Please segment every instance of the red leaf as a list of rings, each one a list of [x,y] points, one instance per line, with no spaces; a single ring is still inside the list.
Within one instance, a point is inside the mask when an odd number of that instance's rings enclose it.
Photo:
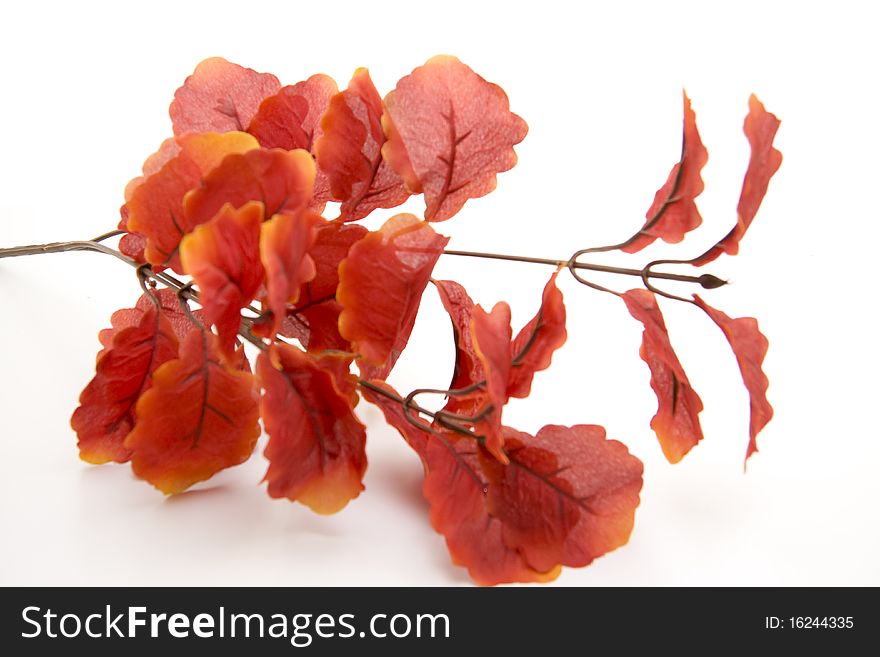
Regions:
[[[410,195],[400,178],[383,159],[381,151],[385,138],[381,123],[384,106],[366,68],[356,70],[347,90],[334,96],[321,122],[323,136],[315,142],[315,150],[318,166],[327,176],[333,198],[342,202],[340,220],[353,221],[364,217],[377,208],[390,208],[402,204]]]
[[[200,291],[200,302],[204,308],[208,321],[217,326],[220,348],[227,357],[232,356],[241,320],[240,311],[254,298],[264,279],[264,271],[259,256],[260,231],[263,218],[263,204],[253,201],[236,210],[230,205],[224,206],[212,220],[199,226],[181,242],[180,251],[182,266],[192,276]]]
[[[744,382],[750,397],[750,438],[746,456],[746,461],[757,449],[756,436],[773,417],[773,409],[766,397],[769,381],[762,369],[763,361],[768,349],[769,343],[766,337],[760,333],[757,321],[753,318],[748,317],[733,319],[722,312],[711,307],[694,294],[695,302],[716,324],[722,330],[734,353]]]
[[[328,349],[350,350],[352,345],[339,334],[338,322],[342,307],[335,299],[339,281],[338,266],[348,255],[352,245],[361,240],[369,231],[361,225],[329,222],[319,226],[315,242],[310,252],[316,266],[316,276],[304,285],[300,293],[297,310],[289,318],[288,328],[294,331],[288,337],[297,337],[310,352],[318,352]]]
[[[316,275],[315,262],[308,252],[316,238],[318,224],[321,220],[320,216],[304,209],[294,215],[279,214],[263,225],[260,240],[260,257],[265,270],[268,302],[274,318],[273,334],[278,331],[287,315],[287,303],[297,303],[302,285]]]
[[[295,151],[255,149],[241,154],[230,155],[207,175],[198,187],[189,193],[184,200],[184,211],[187,224],[193,226],[209,221],[226,202],[237,208],[251,201],[259,201],[264,204],[266,218],[281,213],[298,214],[311,203],[315,172],[314,162],[307,152],[300,150]]]
[[[77,432],[80,457],[85,461],[96,464],[114,461],[122,463],[129,460],[131,453],[122,443],[135,424],[135,405],[142,393],[150,387],[152,375],[160,365],[177,357],[178,341],[169,319],[151,303],[137,324],[113,331],[112,339],[98,359],[95,376],[82,392],[79,405],[71,419],[71,426]]]
[[[454,563],[468,567],[469,573],[478,583],[488,585],[509,582],[549,581],[559,575],[561,565],[585,566],[597,557],[626,543],[630,534],[642,484],[642,464],[618,441],[606,440],[604,428],[585,424],[572,427],[546,426],[535,437],[504,427],[503,432],[509,446],[510,464],[505,465],[494,459],[472,439],[427,425],[413,416],[415,423],[406,419],[401,397],[385,382],[371,381],[360,389],[364,398],[380,407],[386,419],[421,457],[425,472],[424,493],[431,505],[430,519],[435,529],[444,535]]]
[[[426,204],[425,219],[431,221],[447,220],[459,211],[467,199],[484,196],[496,187],[496,173],[510,170],[517,163],[513,147],[525,138],[528,126],[521,118],[510,112],[508,98],[499,86],[489,83],[453,56],[437,56],[399,81],[397,87],[385,98],[386,112],[382,119],[388,139],[382,150],[384,157],[413,193],[424,192]]]
[[[488,585],[510,582],[544,582],[554,580],[560,572],[559,566],[540,571],[530,567],[521,553],[505,542],[503,522],[491,513],[488,501],[492,484],[482,467],[479,449],[472,439],[447,435],[433,435],[427,442],[424,459],[426,474],[423,491],[431,506],[430,521],[435,530],[445,536],[448,549],[454,563],[466,567],[471,577],[479,584]],[[535,509],[543,518],[545,509]]]
[[[260,434],[258,405],[253,376],[248,372],[226,368],[221,359],[215,336],[208,332],[192,330],[181,345],[180,357],[165,363],[153,373],[152,387],[142,395],[136,406],[137,424],[125,440],[124,446],[132,451],[132,469],[137,476],[147,481],[166,494],[181,492],[195,483],[208,479],[222,469],[242,463],[249,458]]]
[[[339,317],[339,332],[362,357],[364,378],[386,378],[406,344],[411,333],[422,295],[432,270],[449,239],[437,233],[426,223],[409,214],[401,214],[389,219],[379,231],[372,232],[352,246],[347,257],[339,266],[339,285],[336,296],[343,309]]]
[[[505,438],[511,465],[506,467],[486,461],[490,482],[486,498],[488,512],[502,523],[504,544],[521,552],[529,567],[545,573],[560,564],[571,567],[583,567],[598,557],[626,543],[632,530],[635,510],[639,503],[643,466],[620,442],[606,439],[604,428],[593,425],[577,425],[570,428],[551,425],[543,427],[534,437],[505,427]]]
[[[443,305],[451,319],[456,350],[456,360],[452,380],[448,389],[452,390],[468,388],[473,384],[484,379],[483,367],[474,349],[472,334],[470,329],[472,312],[475,304],[462,286],[454,281],[434,280]],[[474,407],[458,396],[452,396],[444,409],[451,412],[458,412],[469,407],[472,412]]]
[[[500,461],[506,464],[508,460],[504,450],[504,438],[502,434],[501,419],[502,408],[507,402],[507,392],[511,368],[511,313],[509,305],[504,302],[498,302],[488,314],[478,305],[473,308],[471,319],[471,337],[475,352],[482,366],[485,378],[485,405],[481,412],[482,418],[475,425],[476,432],[484,436],[486,449]]]
[[[750,162],[745,176],[737,210],[738,216],[737,223],[725,237],[703,254],[690,262],[696,266],[701,266],[713,261],[723,253],[735,256],[738,252],[739,244],[754,219],[768,188],[770,180],[782,164],[782,153],[773,147],[773,140],[780,124],[776,116],[766,111],[763,104],[752,94],[749,100],[749,112],[744,123],[744,131],[749,141],[751,152]]]
[[[657,191],[654,201],[646,215],[647,220],[641,230],[623,246],[622,250],[628,253],[636,253],[660,238],[669,243],[677,243],[682,241],[686,233],[695,229],[703,222],[694,199],[705,189],[700,173],[708,159],[708,153],[701,141],[690,99],[683,92],[684,112],[683,146],[681,161],[674,165],[665,184]]]
[[[256,137],[264,148],[278,148],[287,150],[300,149],[312,152],[314,143],[321,135],[321,118],[327,110],[330,100],[338,91],[336,82],[327,75],[318,74],[296,84],[283,87],[275,94],[264,99],[246,131]]]
[[[177,139],[182,151],[177,156],[167,161],[158,172],[151,175],[136,186],[127,200],[128,217],[125,228],[133,233],[139,233],[146,239],[145,258],[154,266],[170,266],[180,272],[177,250],[181,239],[200,222],[207,221],[213,215],[202,218],[197,222],[190,221],[183,212],[183,197],[192,189],[199,185],[201,179],[229,154],[242,152],[258,147],[257,141],[253,137],[244,133],[234,132],[222,134],[190,134]]]
[[[663,317],[653,292],[641,289],[633,289],[621,295],[631,315],[644,325],[644,329],[640,354],[651,370],[651,386],[658,399],[658,410],[650,423],[657,436],[664,454],[670,463],[677,463],[703,436],[698,416],[704,405],[692,387],[671,345]]]
[[[365,452],[365,429],[353,413],[351,396],[339,388],[333,372],[325,368],[312,356],[288,345],[278,344],[272,347],[269,357],[262,353],[257,360],[258,379],[265,390],[261,404],[261,412],[269,439],[265,454],[270,464],[265,478],[270,497],[299,501],[318,513],[329,514],[339,511],[363,490],[362,478],[367,464]]]
[[[194,132],[221,132],[246,130],[264,98],[277,93],[281,86],[275,75],[258,73],[252,69],[244,68],[218,57],[203,60],[176,93],[169,110],[175,135]]]
[[[148,310],[155,307],[150,295],[143,294],[138,300],[134,308],[122,309],[113,313],[111,317],[111,328],[100,331],[98,337],[104,349],[97,354],[96,362],[100,359],[112,345],[115,335],[126,328],[136,326],[141,322],[144,315]],[[162,314],[170,323],[178,341],[182,341],[188,333],[196,327],[190,318],[184,313],[179,300],[175,291],[167,288],[160,288],[152,291],[153,297],[159,302]],[[197,310],[193,312],[197,319],[201,320],[203,316],[203,310]]]
[[[550,367],[553,353],[564,344],[567,338],[567,332],[565,327],[566,313],[562,295],[556,285],[558,272],[554,272],[544,289],[541,306],[536,316],[519,332],[512,345],[512,354],[513,358],[507,390],[507,396],[525,398],[530,394],[532,381],[535,373]]]
[[[321,118],[327,110],[331,97],[339,91],[334,79],[322,74],[317,74],[304,81],[291,86],[285,86],[276,95],[265,98],[247,131],[254,135],[264,148],[279,148],[287,150],[300,149],[315,153],[315,143],[322,135]],[[323,212],[326,202],[330,197],[329,183],[320,169],[315,176],[313,197],[310,207],[317,213]]]
[[[403,405],[403,399],[394,388],[382,380],[370,380],[367,385],[361,385],[361,395],[369,402],[379,407],[388,423],[396,429],[415,452],[421,457],[424,466],[428,439],[432,432],[431,428],[419,421],[414,411],[410,415],[422,428],[407,420]],[[385,394],[375,391],[373,387],[383,390]],[[391,395],[394,399],[387,395]]]

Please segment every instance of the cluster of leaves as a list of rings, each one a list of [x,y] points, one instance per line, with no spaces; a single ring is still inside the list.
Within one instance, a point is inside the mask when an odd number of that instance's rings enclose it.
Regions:
[[[533,436],[502,425],[502,410],[511,397],[528,397],[535,373],[549,367],[554,352],[566,341],[565,308],[555,272],[547,283],[536,315],[514,337],[510,307],[502,301],[487,312],[456,281],[433,281],[452,323],[457,358],[444,409],[432,412],[415,402],[422,389],[403,396],[385,382],[406,344],[435,264],[448,240],[431,225],[454,216],[468,200],[493,191],[497,175],[517,163],[513,147],[527,135],[526,122],[511,112],[505,93],[453,57],[435,57],[402,79],[383,100],[365,69],[358,69],[344,91],[325,74],[285,87],[275,78],[216,58],[202,62],[176,93],[170,109],[174,132],[144,164],[143,174],[128,185],[121,213],[121,251],[139,263],[144,292],[134,307],[116,312],[101,339],[95,376],[83,392],[72,419],[82,459],[92,463],[130,462],[134,473],[166,494],[177,493],[251,457],[262,426],[268,435],[266,480],[269,496],[299,501],[318,513],[336,513],[363,491],[366,431],[354,411],[360,397],[376,404],[422,460],[432,525],[445,536],[452,558],[482,584],[552,580],[563,566],[581,566],[628,541],[642,484],[642,463],[596,425],[546,426]],[[647,271],[642,288],[618,294],[645,328],[641,354],[649,365],[660,408],[651,424],[669,461],[676,462],[702,438],[697,415],[703,407],[672,349]],[[699,171],[707,159],[686,97],[684,148],[638,234],[614,247],[633,254],[659,238],[676,243],[702,222],[693,199],[703,190]],[[691,264],[704,265],[722,253],[735,254],[781,157],[771,146],[778,122],[753,97],[745,129],[753,150],[734,230]],[[726,333],[752,398],[751,455],[757,433],[771,417],[761,365],[767,344],[752,318],[731,319],[694,296],[693,301]],[[398,213],[373,232],[356,223],[375,210],[396,207],[415,194],[424,195],[424,218]],[[165,269],[189,276],[192,284],[177,292],[148,284]],[[253,368],[244,353],[242,337],[260,348]],[[339,216],[329,221],[321,215],[329,201],[339,203]],[[573,255],[568,268],[582,282]],[[201,309],[190,310],[187,299],[197,298]]]

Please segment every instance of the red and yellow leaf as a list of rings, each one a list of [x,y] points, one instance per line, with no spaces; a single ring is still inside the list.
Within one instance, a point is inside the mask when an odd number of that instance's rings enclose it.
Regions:
[[[330,514],[340,510],[363,490],[362,480],[367,464],[365,449],[366,430],[353,413],[352,395],[354,383],[350,374],[335,373],[311,355],[289,345],[275,344],[269,355],[261,354],[257,362],[258,379],[265,391],[261,403],[261,411],[266,430],[270,437],[265,453],[270,465],[265,477],[270,497],[285,498],[303,503],[317,513]],[[347,388],[340,388],[339,382],[345,383],[348,378]]]
[[[314,146],[319,169],[326,174],[333,198],[342,202],[339,219],[346,221],[361,219],[377,208],[390,208],[402,204],[410,195],[402,180],[382,157],[381,149],[386,140],[380,121],[384,110],[381,98],[375,88],[367,70],[362,68],[356,71],[346,90],[334,96],[321,122],[323,134]]]
[[[271,217],[278,213],[298,214],[311,203],[315,172],[315,166],[312,157],[304,150],[287,151],[279,149],[255,149],[244,153],[231,155],[211,171],[196,189],[187,194],[184,200],[184,212],[187,224],[193,226],[209,221],[227,202],[237,208],[251,201],[260,201],[265,205],[265,217]]]
[[[265,274],[260,259],[260,232],[264,215],[262,202],[251,202],[238,209],[226,204],[210,222],[198,226],[182,240],[180,248],[181,262],[185,271],[192,276],[199,289],[199,298],[209,322],[216,325],[221,349],[227,357],[232,357],[241,320],[241,309],[251,302],[262,284]]]
[[[715,323],[723,332],[734,353],[746,388],[750,398],[750,437],[745,460],[758,450],[756,440],[757,435],[773,417],[773,409],[766,397],[769,381],[762,368],[769,344],[767,338],[760,332],[757,321],[753,318],[748,317],[732,319],[724,313],[709,306],[699,296],[694,295],[695,302]]]
[[[678,463],[703,437],[698,415],[703,409],[702,401],[692,388],[679,360],[672,347],[661,311],[653,293],[642,289],[633,289],[621,295],[631,315],[644,325],[640,355],[651,371],[651,386],[658,398],[658,410],[651,422],[651,426],[658,438],[664,454],[670,463]]]
[[[476,354],[481,364],[485,379],[484,407],[480,410],[481,419],[475,423],[475,430],[484,437],[487,450],[500,461],[506,464],[508,460],[503,448],[504,444],[501,423],[502,410],[508,399],[507,392],[511,368],[511,311],[507,302],[498,302],[488,314],[478,305],[472,309],[470,327],[472,343]]]
[[[606,439],[605,430],[597,425],[578,425],[570,427],[550,425],[543,427],[534,437],[505,427],[505,439],[510,462],[507,467],[484,459],[489,481],[486,502],[489,513],[500,521],[505,545],[515,548],[521,553],[529,567],[540,572],[546,572],[558,566],[583,567],[596,558],[625,544],[632,530],[635,510],[639,503],[643,466],[620,442]]]
[[[484,196],[496,187],[496,173],[510,170],[517,162],[513,147],[525,138],[528,126],[521,118],[510,112],[508,98],[501,88],[486,81],[453,56],[437,56],[399,81],[397,87],[385,99],[386,112],[382,119],[388,140],[382,148],[384,158],[403,179],[412,193],[424,192],[426,204],[425,219],[431,221],[445,220],[457,213],[468,199]]]
[[[250,457],[260,433],[258,404],[253,375],[248,372],[224,366],[215,336],[206,331],[191,331],[182,343],[179,358],[166,362],[152,374],[152,387],[141,396],[136,407],[137,421],[133,430],[125,440],[124,446],[132,451],[132,469],[137,476],[147,481],[166,494],[178,493],[226,468],[242,463]]]
[[[412,330],[422,295],[432,271],[448,240],[434,231],[428,224],[409,214],[401,214],[389,219],[379,231],[371,232],[352,246],[347,257],[339,266],[339,284],[336,297],[343,309],[339,317],[339,334],[352,344],[352,349],[362,356],[363,366],[369,369],[366,378],[386,378],[406,344]]]
[[[773,141],[780,124],[779,118],[766,111],[763,105],[753,94],[749,100],[749,112],[744,123],[744,131],[750,144],[751,154],[737,209],[737,223],[725,237],[699,257],[690,262],[696,266],[701,266],[713,261],[723,253],[734,255],[738,254],[739,244],[754,219],[769,186],[769,181],[782,164],[782,153],[773,147]]]
[[[535,373],[546,369],[550,366],[553,353],[563,345],[567,338],[567,332],[565,327],[566,315],[562,294],[556,285],[558,272],[554,272],[543,291],[541,306],[537,314],[517,335],[512,344],[512,365],[506,394],[511,397],[525,398],[530,394],[532,381]]]
[[[657,191],[654,201],[646,214],[646,222],[640,231],[623,246],[622,250],[628,253],[636,253],[660,238],[669,243],[677,243],[682,241],[686,233],[698,227],[703,222],[694,199],[705,189],[700,173],[708,159],[708,153],[701,141],[690,99],[683,92],[684,114],[683,143],[681,160],[672,169],[665,184]]]
[[[144,255],[147,261],[156,266],[169,266],[180,272],[178,249],[181,238],[199,223],[210,219],[212,215],[193,222],[186,217],[183,208],[183,200],[188,192],[199,185],[200,181],[229,154],[244,152],[258,147],[256,140],[246,133],[232,132],[221,134],[211,133],[186,135],[176,139],[181,148],[178,155],[170,159],[157,171],[135,186],[126,204],[128,214],[125,229],[143,236],[146,241]]]
[[[203,60],[176,92],[169,111],[175,136],[187,133],[245,131],[265,98],[278,92],[281,86],[275,75],[262,73],[231,63],[219,57]]]
[[[152,374],[164,363],[178,356],[178,340],[170,321],[159,308],[150,303],[136,324],[112,330],[112,338],[100,355],[96,365],[96,375],[81,393],[79,406],[71,417],[71,426],[77,432],[80,458],[90,463],[98,464],[110,461],[127,462],[132,453],[122,444],[135,423],[135,406],[142,393],[150,387]]]
[[[260,240],[260,257],[265,271],[268,303],[274,318],[273,334],[278,331],[287,315],[287,303],[297,303],[303,285],[314,277],[316,273],[315,263],[309,252],[316,239],[318,225],[322,218],[306,209],[301,209],[297,214],[279,213],[263,225]]]

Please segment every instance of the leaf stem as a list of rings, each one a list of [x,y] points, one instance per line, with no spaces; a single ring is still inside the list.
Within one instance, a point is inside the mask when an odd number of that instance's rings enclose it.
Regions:
[[[577,261],[577,257],[581,255],[587,251],[578,251],[569,260],[563,260],[481,252],[454,250],[444,250],[444,254],[448,255],[512,261],[563,267],[644,278],[646,276],[653,278],[697,284],[708,289],[725,284],[723,280],[711,275],[694,276],[664,272],[649,271],[646,273],[644,269],[624,268]]]

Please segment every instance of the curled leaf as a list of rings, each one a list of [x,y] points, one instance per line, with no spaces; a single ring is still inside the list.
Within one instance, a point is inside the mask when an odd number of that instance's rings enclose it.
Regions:
[[[698,415],[703,409],[702,401],[692,388],[679,360],[672,347],[661,311],[653,293],[642,289],[633,289],[621,295],[631,315],[644,325],[640,355],[651,371],[651,386],[658,398],[658,410],[651,422],[651,427],[657,436],[664,454],[670,463],[678,463],[703,437]]]
[[[266,218],[281,213],[298,214],[311,202],[315,173],[315,165],[310,155],[303,150],[288,151],[277,149],[255,149],[244,153],[231,155],[210,171],[198,187],[187,194],[184,200],[184,211],[187,224],[193,226],[209,221],[227,202],[237,208],[251,201],[259,201],[264,204]]]
[[[752,94],[749,100],[749,112],[744,123],[744,131],[749,142],[751,150],[750,161],[745,175],[741,194],[737,208],[737,223],[726,236],[703,254],[690,262],[696,266],[701,266],[713,261],[723,253],[735,256],[738,252],[739,244],[754,219],[769,186],[769,181],[782,164],[782,153],[773,147],[773,141],[780,124],[776,116],[766,111],[763,104]]]
[[[708,159],[708,153],[701,141],[690,99],[683,92],[684,112],[684,120],[682,154],[680,162],[673,166],[666,182],[657,192],[654,200],[646,215],[647,221],[637,234],[621,247],[626,253],[636,253],[660,238],[669,243],[677,243],[682,241],[686,233],[695,229],[703,222],[694,199],[705,189],[700,173]]]
[[[449,386],[449,390],[465,389],[484,379],[483,366],[474,348],[471,330],[471,318],[475,304],[462,285],[450,280],[433,280],[442,304],[449,315],[452,324],[456,355],[452,380]],[[472,406],[459,396],[451,396],[445,410],[455,412]]]
[[[287,315],[287,303],[297,303],[302,285],[315,276],[316,270],[314,261],[308,252],[315,240],[320,216],[305,209],[296,214],[278,214],[263,225],[260,240],[260,255],[266,274],[267,297],[274,319],[273,333],[278,331]]]
[[[724,313],[707,305],[699,296],[694,295],[695,302],[715,323],[723,332],[734,353],[746,388],[750,398],[750,438],[746,454],[746,461],[757,449],[756,436],[773,417],[773,409],[765,396],[770,382],[761,368],[768,349],[769,343],[766,337],[760,332],[757,321],[753,318],[748,317],[732,319]]]
[[[275,75],[260,73],[229,62],[222,58],[214,57],[202,61],[176,92],[169,111],[175,135],[196,132],[222,132],[247,130],[263,99],[278,92],[281,86]]]
[[[179,358],[166,362],[152,374],[152,387],[141,396],[136,406],[137,422],[123,444],[132,451],[132,468],[135,474],[167,494],[178,493],[226,468],[242,463],[251,455],[260,432],[258,420],[259,413],[253,377],[249,372],[229,368],[223,364],[215,337],[207,331],[191,331],[182,343]]]
[[[151,303],[140,316],[136,324],[112,331],[111,341],[102,352],[96,364],[96,375],[81,393],[79,406],[71,417],[71,426],[77,432],[81,459],[98,465],[109,461],[126,462],[132,454],[123,443],[135,423],[135,406],[142,393],[150,387],[152,375],[160,365],[178,356],[178,339],[168,318]]]
[[[299,501],[318,513],[331,514],[339,511],[363,490],[362,478],[367,464],[365,450],[366,430],[353,413],[353,377],[346,372],[350,359],[344,359],[344,369],[335,373],[311,355],[289,345],[275,344],[268,355],[262,353],[257,360],[257,374],[264,393],[261,404],[261,412],[269,438],[265,453],[270,465],[265,476],[270,497]]]
[[[476,431],[484,436],[486,449],[501,462],[506,464],[508,459],[504,451],[504,438],[502,433],[501,420],[502,409],[508,399],[507,392],[511,368],[511,310],[507,303],[499,301],[488,314],[478,305],[473,308],[470,327],[472,343],[483,370],[485,378],[484,405],[479,415],[480,419],[475,424]]]
[[[525,398],[530,394],[532,381],[535,373],[544,370],[550,366],[553,353],[563,345],[567,338],[567,332],[565,327],[566,313],[562,295],[555,283],[559,272],[554,272],[543,291],[540,309],[536,315],[517,335],[512,344],[512,365],[506,394],[511,397]]]
[[[254,298],[264,279],[264,271],[260,259],[259,245],[261,226],[263,219],[263,205],[259,202],[251,202],[236,210],[230,205],[225,205],[210,222],[197,226],[193,232],[185,236],[180,247],[181,262],[185,271],[192,276],[200,291],[199,298],[209,322],[216,325],[221,349],[228,358],[232,356],[241,321],[240,311]]]
[[[457,213],[468,199],[484,196],[496,187],[496,174],[511,169],[517,160],[513,147],[525,138],[528,126],[521,118],[510,112],[508,98],[500,87],[488,82],[454,57],[438,55],[399,81],[397,87],[385,99],[386,112],[382,119],[388,140],[382,148],[384,158],[404,181],[412,193],[424,192],[426,204],[425,219],[429,221],[443,221]]]
[[[169,266],[179,271],[178,249],[181,238],[199,223],[210,219],[212,215],[192,221],[183,212],[183,200],[188,192],[199,185],[200,181],[229,154],[244,152],[258,147],[256,140],[245,133],[231,132],[222,134],[211,133],[186,135],[176,139],[181,148],[178,155],[170,159],[157,171],[138,184],[127,200],[127,216],[125,229],[143,236],[146,241],[144,256],[148,262],[157,267]]]
[[[315,152],[319,168],[327,176],[333,198],[342,202],[339,217],[344,221],[353,221],[364,217],[377,208],[390,208],[402,204],[410,195],[400,178],[382,157],[381,149],[386,140],[380,121],[384,110],[382,101],[371,80],[367,69],[361,68],[356,71],[346,90],[334,96],[321,122],[323,134],[315,143]]]
[[[363,366],[371,369],[365,377],[385,379],[406,345],[414,324],[421,298],[435,264],[449,239],[434,232],[428,224],[409,214],[400,214],[388,220],[379,231],[372,232],[352,246],[347,257],[339,266],[339,285],[336,296],[343,309],[339,317],[339,334],[352,344],[353,350],[362,356]]]

